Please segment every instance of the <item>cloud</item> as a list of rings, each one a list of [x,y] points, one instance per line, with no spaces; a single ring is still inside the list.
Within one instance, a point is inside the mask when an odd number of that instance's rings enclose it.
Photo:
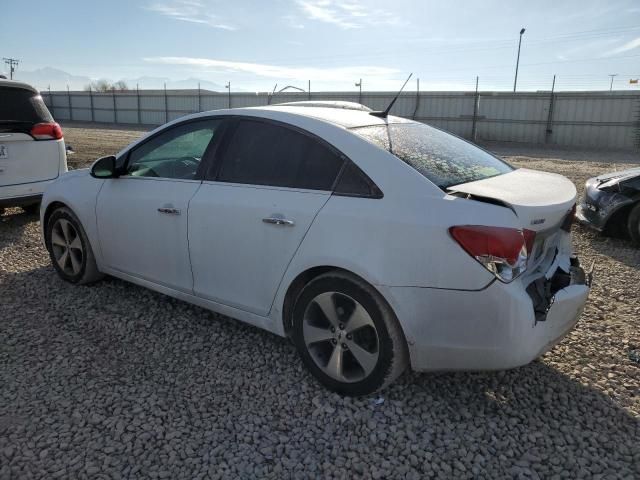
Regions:
[[[187,22],[205,25],[213,28],[231,31],[236,30],[236,26],[221,22],[219,17],[210,13],[211,6],[206,5],[199,0],[170,0],[165,2],[150,4],[146,9],[177,20]]]
[[[143,59],[145,62],[158,64],[197,67],[204,69],[211,69],[217,72],[243,73],[263,77],[282,79],[310,80],[319,81],[340,81],[346,79],[365,77],[387,78],[400,72],[395,69],[376,66],[357,66],[326,68],[304,67],[290,67],[264,64],[189,57],[148,57]]]
[[[300,20],[297,16],[291,15],[284,15],[283,19],[287,25],[291,28],[296,29],[303,29],[306,27],[305,26]]]
[[[622,45],[607,52],[607,55],[613,55],[626,52],[640,47],[640,36]]]
[[[369,26],[397,26],[403,23],[400,18],[386,10],[369,8],[356,1],[316,0],[296,0],[298,5],[304,14],[308,19],[327,23],[335,25],[343,29],[354,29],[363,28]]]

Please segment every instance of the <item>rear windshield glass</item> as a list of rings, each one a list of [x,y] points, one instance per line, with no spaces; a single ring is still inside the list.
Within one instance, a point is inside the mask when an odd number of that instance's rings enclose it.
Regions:
[[[352,131],[374,144],[390,152],[416,170],[443,190],[456,185],[499,175],[510,172],[514,169],[503,161],[466,141],[425,124],[413,123],[404,123],[353,128]]]
[[[44,103],[42,97],[32,91],[14,87],[4,87],[0,86],[0,123],[4,126],[13,123],[27,123],[31,124],[45,122],[52,122],[53,120],[51,115]]]

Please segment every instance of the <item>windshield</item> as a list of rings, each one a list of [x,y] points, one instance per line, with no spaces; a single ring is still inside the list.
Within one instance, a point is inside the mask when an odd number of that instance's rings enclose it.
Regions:
[[[510,165],[487,152],[464,140],[427,125],[418,123],[404,123],[353,128],[352,131],[372,143],[388,151],[415,169],[443,190],[455,185],[483,179],[507,173],[513,170]]]

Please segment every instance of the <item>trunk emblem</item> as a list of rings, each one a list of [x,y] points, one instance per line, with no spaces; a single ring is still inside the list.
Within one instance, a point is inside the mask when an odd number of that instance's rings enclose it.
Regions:
[[[541,219],[534,219],[531,221],[531,225],[537,225],[542,224],[547,220],[543,218]]]

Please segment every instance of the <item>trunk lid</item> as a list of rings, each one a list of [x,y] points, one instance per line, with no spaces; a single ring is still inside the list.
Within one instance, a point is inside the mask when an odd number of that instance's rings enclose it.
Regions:
[[[0,186],[15,185],[49,180],[57,177],[62,162],[61,151],[64,152],[64,146],[60,149],[60,144],[64,140],[36,140],[30,133],[35,124],[54,122],[51,115],[38,92],[25,84],[8,81],[0,81]]]
[[[0,186],[7,186],[49,180],[58,177],[61,160],[60,155],[59,140],[36,141],[29,134],[17,133],[0,133]]]
[[[570,180],[561,175],[521,168],[505,174],[450,187],[447,192],[454,194],[464,194],[502,204],[512,209],[519,219],[522,228],[539,232],[558,229],[576,202],[576,188]]]

